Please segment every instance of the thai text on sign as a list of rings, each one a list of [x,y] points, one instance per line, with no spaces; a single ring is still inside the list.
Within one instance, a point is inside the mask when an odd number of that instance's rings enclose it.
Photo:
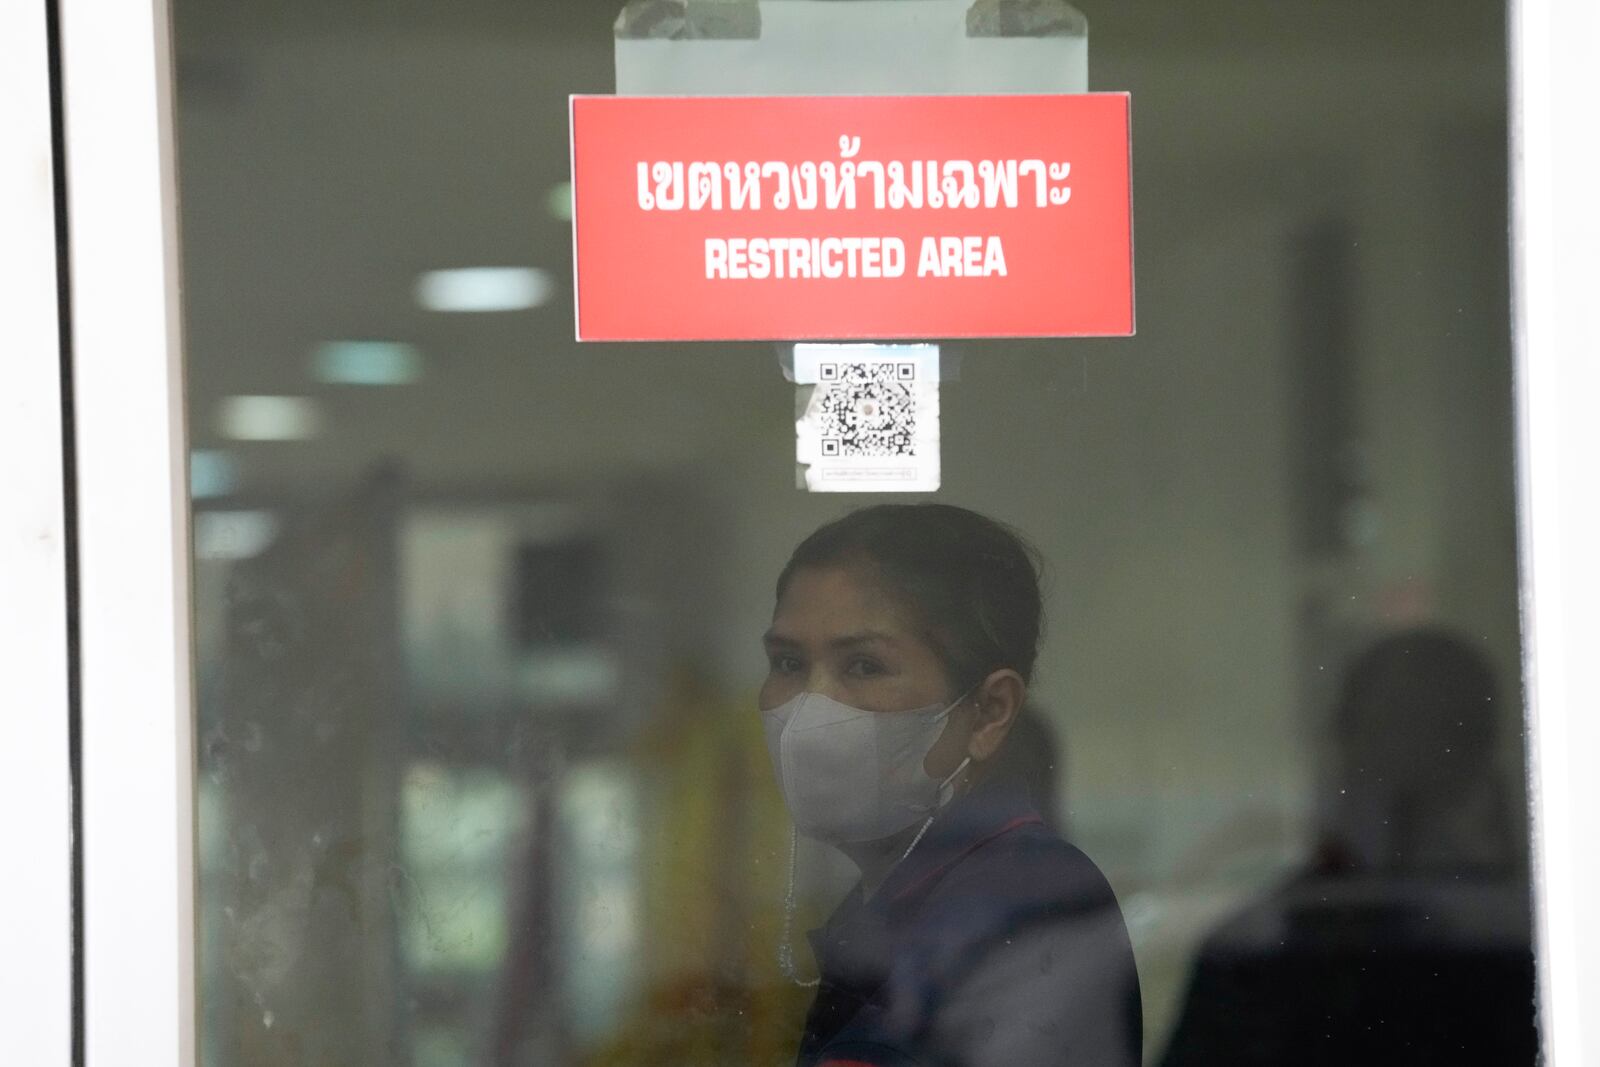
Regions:
[[[895,339],[941,337],[1115,335],[1133,332],[1128,98],[1124,93],[1046,96],[694,98],[573,97],[572,116],[578,336],[584,340],[708,339]]]

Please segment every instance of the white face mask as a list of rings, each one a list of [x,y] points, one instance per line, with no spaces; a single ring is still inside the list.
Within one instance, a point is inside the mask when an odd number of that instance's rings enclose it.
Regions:
[[[885,838],[928,818],[951,798],[953,780],[967,762],[942,781],[929,777],[923,762],[940,736],[950,711],[966,698],[966,694],[952,703],[899,712],[872,712],[850,707],[817,692],[804,692],[764,713],[765,736],[782,792],[797,831],[832,844],[865,842]]]

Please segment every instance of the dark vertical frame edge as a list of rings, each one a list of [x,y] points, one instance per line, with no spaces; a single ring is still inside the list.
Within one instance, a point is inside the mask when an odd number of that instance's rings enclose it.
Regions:
[[[67,187],[67,154],[60,0],[45,0],[51,122],[51,154],[56,254],[56,281],[59,339],[65,595],[66,604],[67,716],[69,771],[71,926],[71,1063],[76,1067],[85,1065],[85,960],[82,746],[81,647],[75,391],[71,274]]]

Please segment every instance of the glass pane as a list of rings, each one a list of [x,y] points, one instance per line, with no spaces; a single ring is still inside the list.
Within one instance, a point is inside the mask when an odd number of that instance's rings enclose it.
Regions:
[[[200,704],[200,1047],[205,1065],[953,1063],[1533,1063],[1535,1055],[1520,679],[1508,322],[1504,7],[1494,3],[1089,4],[991,2],[660,0],[618,8],[537,0],[443,5],[177,0],[176,19]],[[850,496],[797,489],[797,423],[824,384],[802,380],[803,354],[781,343],[575,343],[567,96],[634,90],[798,91],[811,78],[862,91],[1018,89],[1001,78],[1075,78],[1063,41],[1092,89],[1132,92],[1138,334],[1132,338],[952,341],[936,337],[938,491]],[[985,46],[1009,36],[1028,43],[1027,63],[987,65]],[[840,34],[893,33],[918,25],[896,49]]]

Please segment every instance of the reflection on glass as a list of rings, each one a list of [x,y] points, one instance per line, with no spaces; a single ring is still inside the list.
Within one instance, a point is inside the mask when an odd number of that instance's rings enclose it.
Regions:
[[[195,500],[205,500],[225,496],[233,492],[239,485],[239,474],[235,457],[226,451],[211,449],[195,449],[190,454],[189,484],[191,497]]]
[[[1307,864],[1211,933],[1202,949],[1165,1064],[1384,1063],[1533,1063],[1538,1051],[1534,1022],[1523,999],[1535,980],[1526,876],[1506,801],[1508,793],[1495,753],[1497,687],[1485,659],[1462,639],[1438,629],[1420,629],[1387,636],[1354,659],[1343,681],[1326,753],[1332,766],[1316,847]]]
[[[278,533],[278,520],[271,512],[260,510],[217,510],[201,512],[194,517],[192,550],[197,560],[214,561],[247,559],[262,553]]]
[[[313,353],[313,374],[320,381],[331,384],[380,386],[410,384],[420,377],[422,366],[421,353],[411,344],[373,340],[347,340],[323,343]]]
[[[217,428],[222,437],[237,441],[283,441],[302,440],[314,437],[321,429],[322,417],[315,403],[306,397],[262,395],[227,396],[221,403],[217,418]]]
[[[562,792],[561,835],[569,857],[561,872],[562,913],[567,917],[562,937],[563,969],[567,975],[574,1042],[580,1047],[593,1047],[608,1040],[633,1007],[637,987],[634,952],[644,934],[639,896],[639,816],[636,778],[626,764],[594,764],[573,771]]]
[[[523,310],[539,306],[549,299],[555,285],[548,273],[540,269],[521,267],[474,267],[427,271],[417,279],[415,290],[419,306],[431,311],[452,312],[486,312]]]
[[[508,943],[508,862],[513,846],[522,842],[526,804],[518,789],[501,774],[483,770],[454,770],[424,761],[407,768],[401,782],[399,856],[391,886],[393,905],[400,924],[403,964],[410,977],[420,1039],[415,1062],[420,1065],[460,1063],[471,1058],[482,1023],[482,1007]]]

